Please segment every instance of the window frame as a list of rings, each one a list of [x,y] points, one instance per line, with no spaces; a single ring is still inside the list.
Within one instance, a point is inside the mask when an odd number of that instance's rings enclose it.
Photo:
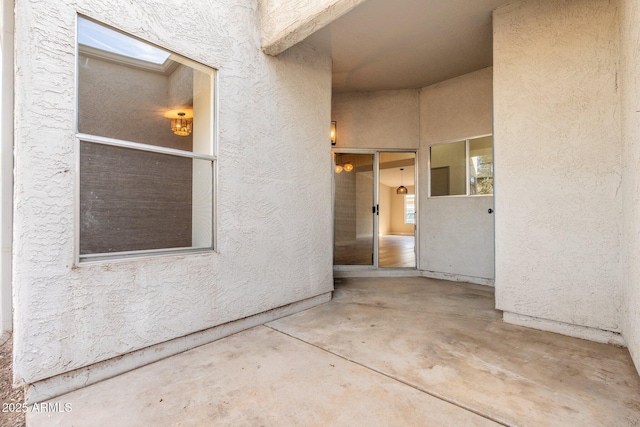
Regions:
[[[136,259],[162,256],[210,253],[217,253],[217,206],[218,158],[219,78],[218,69],[213,66],[193,60],[175,51],[146,40],[85,15],[76,14],[75,61],[75,81],[74,130],[74,163],[75,168],[74,185],[74,265],[79,266],[99,262],[128,261]],[[211,128],[211,154],[206,154],[124,140],[79,132],[79,65],[80,45],[77,31],[79,18],[88,20],[167,52],[174,57],[178,57],[181,63],[196,69],[204,69],[211,72],[211,116],[209,121]],[[113,252],[81,255],[80,250],[80,148],[83,141],[91,143],[150,152],[211,162],[211,187],[212,191],[211,202],[211,246],[201,247],[182,247]]]
[[[470,181],[469,165],[470,155],[470,141],[482,138],[492,137],[492,165],[493,163],[493,133],[479,135],[463,138],[459,138],[433,144],[429,145],[428,162],[428,198],[450,198],[473,197],[493,197],[495,193],[489,194],[470,194],[470,190],[471,186]],[[432,155],[431,148],[433,147],[456,143],[460,143],[461,142],[465,142],[465,180],[466,194],[447,195],[435,196],[431,195],[432,187],[431,179],[432,161]],[[494,176],[492,173],[492,179]]]

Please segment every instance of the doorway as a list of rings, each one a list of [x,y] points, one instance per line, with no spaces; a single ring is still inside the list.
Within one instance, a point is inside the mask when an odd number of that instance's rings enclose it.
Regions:
[[[333,155],[334,196],[333,200],[334,220],[334,267],[345,270],[362,269],[394,268],[417,269],[417,236],[416,155],[416,151],[334,150]]]

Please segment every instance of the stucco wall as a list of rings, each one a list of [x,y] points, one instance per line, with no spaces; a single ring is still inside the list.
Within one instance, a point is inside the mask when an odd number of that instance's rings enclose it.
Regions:
[[[417,149],[419,145],[419,90],[400,90],[396,91],[364,92],[334,94],[332,101],[332,120],[337,121],[337,133],[336,148],[392,148]]]
[[[611,331],[620,331],[621,289],[621,226],[622,214],[620,122],[617,73],[618,37],[617,3],[599,0],[543,0],[517,2],[499,9],[494,14],[494,142],[496,173],[496,308],[512,313]]]
[[[419,174],[421,179],[420,194],[420,269],[434,272],[468,276],[473,278],[494,279],[494,239],[493,216],[488,214],[488,209],[493,207],[493,196],[442,198],[428,198],[429,179],[428,160],[430,146],[446,142],[451,142],[492,133],[492,68],[482,70],[424,88],[420,91],[421,155]]]
[[[61,0],[54,2],[18,2],[16,12],[16,165],[14,275],[15,334],[14,339],[14,374],[16,382],[32,382],[167,340],[330,291],[332,287],[330,172],[328,134],[330,117],[331,59],[302,44],[273,59],[260,52],[259,14],[256,1],[194,1],[182,5],[178,15],[170,2],[130,1]],[[75,22],[77,11],[219,70],[217,92],[219,103],[217,197],[217,253],[160,257],[74,266],[74,200],[75,159]]]
[[[259,0],[262,32],[261,37],[263,50],[267,53],[277,55],[344,14],[366,0]]]
[[[640,43],[640,6],[636,0],[623,0],[621,11],[621,63],[620,84],[622,99],[621,118],[622,118],[624,173],[623,187],[624,203],[624,242],[623,246],[624,262],[624,294],[623,317],[623,335],[637,367],[640,371],[640,174],[640,51],[638,47]]]

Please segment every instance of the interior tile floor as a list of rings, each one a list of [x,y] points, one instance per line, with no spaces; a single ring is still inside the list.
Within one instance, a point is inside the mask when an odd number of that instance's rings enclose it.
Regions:
[[[260,326],[56,398],[52,402],[72,403],[71,413],[28,413],[28,426],[273,426],[632,426],[640,425],[640,380],[626,349],[502,323],[500,313],[494,310],[492,288],[423,278],[337,279],[335,297],[330,303]]]

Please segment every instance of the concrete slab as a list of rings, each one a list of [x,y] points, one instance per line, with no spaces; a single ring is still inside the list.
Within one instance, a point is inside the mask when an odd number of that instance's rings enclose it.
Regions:
[[[449,401],[510,425],[529,426],[640,426],[640,380],[626,349],[502,323],[499,312],[494,310],[493,289],[482,286],[456,283],[424,278],[338,279],[333,302],[268,324],[268,326]]]
[[[70,412],[35,412],[33,407],[26,419],[29,427],[72,426],[300,426],[400,426],[420,425],[441,426],[491,426],[496,424],[484,418],[303,342],[263,326],[254,328],[73,392],[47,402],[46,408],[71,408]]]

